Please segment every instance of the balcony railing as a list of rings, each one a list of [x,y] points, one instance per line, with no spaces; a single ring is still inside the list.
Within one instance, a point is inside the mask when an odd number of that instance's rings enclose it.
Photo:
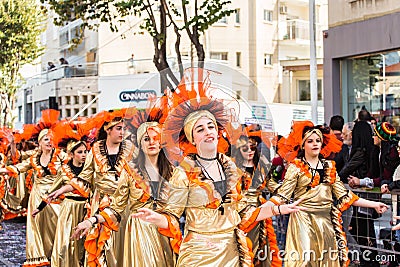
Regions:
[[[292,40],[300,43],[305,42],[309,42],[310,40],[309,26],[309,22],[310,21],[294,19],[296,20],[290,20],[282,21],[279,23],[280,35],[280,39],[283,40]],[[322,40],[322,26],[318,24],[316,24],[316,42],[321,42]]]
[[[55,80],[66,78],[82,77],[97,76],[98,74],[98,63],[85,63],[87,64],[69,65],[63,65],[41,73],[26,79],[26,83],[27,87],[41,84]]]

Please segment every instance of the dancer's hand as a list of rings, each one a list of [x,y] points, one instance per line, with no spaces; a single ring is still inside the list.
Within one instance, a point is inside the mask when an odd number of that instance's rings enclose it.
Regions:
[[[168,221],[166,217],[161,214],[154,211],[150,209],[146,208],[140,208],[142,209],[138,209],[138,212],[134,214],[130,215],[134,218],[138,218],[146,222],[152,223],[156,225],[157,227],[165,229],[168,228]]]
[[[63,194],[62,190],[61,189],[61,188],[57,190],[48,195],[47,198],[48,201],[52,201],[58,197],[62,194]]]
[[[386,204],[379,202],[375,202],[376,204],[374,205],[374,209],[379,213],[381,214],[382,213],[386,212],[388,210],[388,206]]]
[[[88,234],[89,230],[91,229],[93,224],[87,219],[78,224],[77,226],[73,228],[74,232],[71,237],[71,238],[76,239],[80,239]]]
[[[291,204],[280,205],[280,210],[282,215],[284,214],[288,214],[293,213],[299,211],[303,210],[301,211],[308,210],[304,207],[297,206],[304,200],[302,199],[300,199]]]

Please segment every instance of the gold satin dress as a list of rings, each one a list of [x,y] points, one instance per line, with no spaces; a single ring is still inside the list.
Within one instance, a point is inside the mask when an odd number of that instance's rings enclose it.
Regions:
[[[55,148],[52,153],[51,159],[47,167],[48,172],[41,166],[40,161],[41,152],[38,152],[26,160],[14,166],[10,166],[17,172],[27,172],[26,179],[28,189],[30,189],[30,195],[28,203],[26,234],[26,260],[23,266],[41,266],[49,263],[52,251],[58,217],[60,209],[60,205],[55,203],[48,204],[35,218],[31,216],[33,210],[37,208],[43,199],[47,197],[48,192],[57,176],[57,170],[61,165],[66,156],[66,154]]]
[[[271,198],[271,201],[277,204],[287,203],[293,197],[295,201],[299,199],[304,200],[298,205],[308,209],[305,211],[301,211],[291,214],[288,225],[284,263],[286,267],[298,267],[302,266],[317,267],[335,267],[344,266],[348,262],[347,253],[347,245],[344,232],[341,225],[341,213],[349,207],[358,197],[350,191],[345,188],[336,172],[334,162],[326,160],[322,160],[325,167],[324,177],[314,176],[314,180],[308,167],[301,159],[296,159],[288,167],[283,184],[277,191],[277,195]],[[334,204],[333,199],[334,195],[338,201],[337,207]],[[319,182],[316,177],[320,178]]]
[[[253,214],[254,209],[245,212],[247,204],[241,193],[241,172],[229,157],[222,154],[218,154],[219,161],[223,168],[226,179],[228,196],[223,202],[221,195],[215,188],[212,180],[207,179],[192,157],[186,157],[178,168],[176,168],[170,181],[170,195],[167,204],[162,211],[168,221],[169,229],[158,229],[161,233],[170,237],[175,251],[180,247],[177,266],[191,266],[195,267],[204,266],[214,267],[219,266],[252,266],[253,255],[251,249],[248,245],[250,241],[246,240],[246,232],[250,231],[247,226],[253,224],[258,214]],[[184,211],[186,215],[185,237],[180,241],[178,220]],[[243,215],[242,219],[239,213]]]
[[[84,219],[84,212],[87,199],[73,192],[65,193],[65,198],[62,202],[60,212],[58,219],[51,259],[51,267],[57,267],[72,266],[76,267],[83,266],[84,250],[84,242],[82,239],[78,240],[72,240],[71,236],[73,232],[73,228]],[[74,172],[70,166],[70,162],[67,164],[63,164],[59,169],[57,178],[49,192],[51,193],[63,186],[69,184],[73,178],[79,175],[79,172]]]
[[[126,162],[131,160],[133,153],[133,148],[131,143],[127,141],[121,142],[120,152],[117,156],[114,170],[110,165],[105,148],[105,140],[101,140],[94,143],[93,147],[87,155],[84,167],[77,179],[73,179],[70,184],[81,196],[87,197],[91,196],[90,210],[87,215],[92,216],[98,211],[101,211],[110,204],[110,198],[114,193],[118,187],[120,174]],[[88,254],[87,266],[102,266],[115,267],[120,266],[119,263],[123,262],[124,252],[124,231],[128,215],[126,210],[121,216],[120,231],[115,232],[103,225],[99,224],[88,233],[85,243],[85,248]],[[102,241],[98,244],[99,237]]]
[[[110,207],[106,208],[100,213],[116,231],[119,227],[119,222],[121,215],[128,205],[130,214],[136,213],[139,208],[147,208],[155,210],[159,209],[161,204],[166,202],[168,195],[167,182],[156,182],[156,192],[153,192],[149,182],[150,180],[146,172],[139,173],[134,169],[125,164],[124,171],[121,173],[119,186],[112,197]],[[125,267],[173,267],[175,259],[173,251],[167,237],[160,234],[157,228],[154,224],[148,223],[137,218],[129,217],[125,231],[124,246],[124,256],[123,263],[118,265]],[[119,229],[120,232],[125,229]]]
[[[253,263],[255,267],[265,267],[269,266],[278,267],[282,267],[282,261],[278,255],[279,248],[277,244],[275,231],[273,226],[273,222],[271,218],[266,218],[268,219],[258,222],[257,224],[247,235],[252,242],[252,246],[254,257]],[[242,168],[243,173],[242,178],[243,179],[242,186],[243,190],[242,194],[246,197],[247,204],[252,206],[257,207],[266,202],[266,199],[262,196],[262,192],[265,190],[266,186],[270,192],[274,192],[280,186],[274,180],[269,178],[266,174],[267,168],[263,166],[261,162],[259,164],[252,174],[246,171],[246,168]]]

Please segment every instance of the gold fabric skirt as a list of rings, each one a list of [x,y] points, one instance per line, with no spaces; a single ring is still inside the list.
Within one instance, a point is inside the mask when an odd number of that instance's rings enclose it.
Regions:
[[[84,218],[84,209],[86,201],[79,201],[65,198],[62,203],[56,231],[54,245],[51,258],[51,267],[77,266],[75,267],[81,266],[80,260],[83,260],[84,254],[84,239],[72,240],[71,236],[73,232],[73,228],[77,226]]]
[[[160,234],[156,226],[152,224],[141,221],[142,220],[130,217],[125,233],[124,245],[124,258],[122,266],[127,267],[174,267],[174,256],[168,238]]]
[[[301,211],[291,214],[288,226],[285,254],[285,267],[298,267],[302,266],[317,267],[340,267],[340,263],[338,257],[338,250],[329,207],[325,209],[318,208],[313,210]]]
[[[27,222],[26,231],[26,261],[23,265],[35,264],[39,264],[46,261],[46,259],[50,259],[52,252],[53,245],[60,208],[60,204],[51,204],[46,206],[36,217],[32,217],[32,211],[38,207],[42,200],[46,195],[47,190],[51,187],[53,181],[50,177],[42,177],[40,183],[35,182],[32,188],[28,204]]]
[[[187,231],[181,246],[177,266],[205,267],[213,267],[217,266],[230,267],[239,267],[239,254],[235,231],[234,230],[222,233],[218,233],[202,234],[191,231]]]

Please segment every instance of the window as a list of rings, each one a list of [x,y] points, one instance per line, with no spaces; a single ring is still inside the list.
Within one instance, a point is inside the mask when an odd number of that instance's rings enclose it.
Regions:
[[[268,22],[272,22],[273,20],[273,12],[272,10],[268,10],[264,9],[264,12],[263,17],[264,21]]]
[[[71,117],[71,110],[70,109],[66,109],[66,117]]]
[[[18,109],[18,122],[21,122],[22,120],[22,106],[19,106]]]
[[[73,39],[78,38],[81,34],[82,29],[81,28],[82,22],[83,24],[82,20],[76,20],[60,28],[56,28],[60,30],[53,29],[59,33],[59,45],[62,46],[69,44],[71,44]]]
[[[270,54],[265,53],[264,56],[264,66],[271,66],[272,64],[272,55]]]
[[[79,104],[79,96],[74,96],[74,104]]]
[[[227,24],[227,17],[225,16],[223,17],[220,19],[219,19],[217,23],[222,24]]]
[[[74,115],[75,115],[79,113],[79,109],[77,108],[75,108],[74,111]]]
[[[240,9],[236,9],[235,12],[235,22],[236,24],[240,24]]]
[[[86,104],[88,103],[88,96],[87,95],[83,95],[83,103]]]
[[[211,52],[210,55],[210,59],[221,60],[228,60],[228,52]]]
[[[298,97],[299,101],[309,101],[311,100],[310,89],[310,80],[298,80],[298,93],[299,93]],[[318,78],[317,82],[318,100],[322,100],[322,80]]]
[[[91,112],[92,116],[94,113],[95,115],[97,111],[96,108],[91,108]]]
[[[66,99],[65,103],[66,105],[70,105],[71,104],[71,100],[70,96],[65,96],[65,101]]]
[[[241,52],[236,52],[236,65],[237,67],[241,67]]]

